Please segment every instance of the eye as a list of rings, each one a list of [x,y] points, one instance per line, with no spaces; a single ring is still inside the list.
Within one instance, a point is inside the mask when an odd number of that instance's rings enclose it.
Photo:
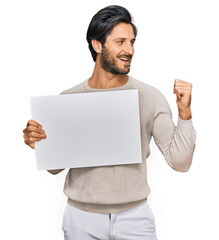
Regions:
[[[120,45],[121,45],[125,42],[122,40],[121,40],[116,42]]]
[[[131,41],[131,45],[134,45],[135,41]]]

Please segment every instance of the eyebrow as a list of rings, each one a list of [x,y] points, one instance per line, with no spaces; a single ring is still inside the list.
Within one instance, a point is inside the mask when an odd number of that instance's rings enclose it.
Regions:
[[[122,41],[127,40],[127,38],[123,38],[122,37],[114,39],[114,41],[122,40],[124,40]],[[134,38],[129,41],[136,41],[136,38]]]

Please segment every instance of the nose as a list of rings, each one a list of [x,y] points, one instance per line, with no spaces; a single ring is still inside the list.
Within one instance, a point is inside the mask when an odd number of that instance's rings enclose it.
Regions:
[[[131,43],[127,43],[125,46],[124,50],[126,53],[127,54],[131,55],[131,57],[134,53],[134,47],[132,43],[130,42]]]

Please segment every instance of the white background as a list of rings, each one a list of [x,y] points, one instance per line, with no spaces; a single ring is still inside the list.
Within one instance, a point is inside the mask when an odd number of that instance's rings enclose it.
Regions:
[[[30,107],[29,96],[54,95],[83,81],[91,75],[94,64],[87,46],[86,37],[86,31],[92,16],[100,9],[111,4],[119,4],[128,8],[132,14],[139,31],[135,47],[135,54],[130,75],[161,90],[166,97],[171,107],[175,124],[177,119],[177,111],[175,101],[175,97],[172,93],[174,79],[178,78],[193,83],[193,94],[192,105],[194,125],[197,131],[197,142],[193,165],[188,173],[177,173],[167,165],[161,154],[153,142],[151,144],[152,153],[148,160],[148,181],[152,191],[149,199],[149,203],[155,215],[159,240],[194,240],[219,239],[218,225],[219,203],[218,187],[219,179],[218,136],[219,130],[217,109],[219,70],[219,44],[218,26],[219,18],[217,1],[173,0],[136,1],[126,0],[115,1],[97,0],[89,1],[33,0],[1,0],[0,5],[0,84],[1,123],[0,158],[1,162],[0,185],[1,200],[0,209],[0,239],[47,240],[58,240],[63,239],[61,227],[63,213],[66,203],[66,198],[62,191],[67,170],[54,177],[45,171],[37,171],[34,151],[23,143],[23,135],[22,131],[30,117]]]

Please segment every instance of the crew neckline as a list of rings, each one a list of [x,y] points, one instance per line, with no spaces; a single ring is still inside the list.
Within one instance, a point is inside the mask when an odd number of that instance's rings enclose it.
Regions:
[[[113,90],[126,89],[130,84],[132,80],[132,77],[128,75],[128,81],[124,84],[122,86],[111,88],[105,88],[101,89],[97,88],[91,88],[88,84],[89,79],[86,80],[84,85],[86,89],[86,90],[91,91],[109,91]]]

